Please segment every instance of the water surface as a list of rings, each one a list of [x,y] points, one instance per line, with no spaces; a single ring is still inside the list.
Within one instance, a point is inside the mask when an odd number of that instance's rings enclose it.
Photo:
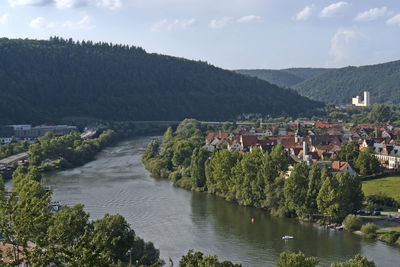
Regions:
[[[301,250],[308,256],[317,256],[320,260],[320,266],[329,266],[332,261],[344,261],[359,253],[374,259],[378,266],[400,266],[400,249],[375,241],[368,241],[354,234],[329,230],[292,220],[272,217],[261,210],[243,207],[204,193],[194,193],[175,187],[167,180],[152,178],[141,163],[141,156],[152,137],[143,137],[120,143],[116,146],[107,148],[97,155],[97,159],[79,168],[45,175],[44,185],[51,185],[54,190],[53,199],[69,205],[80,203],[84,204],[92,219],[100,218],[106,213],[114,214],[118,213],[124,216],[138,235],[147,240],[153,241],[156,247],[160,249],[162,258],[167,261],[170,256],[177,266],[178,259],[190,249],[198,250],[208,254],[217,254],[220,259],[225,259],[248,266],[273,266],[281,252],[296,252]],[[296,239],[288,241],[281,241],[282,235],[292,235]],[[250,223],[252,218],[256,219],[254,223]]]

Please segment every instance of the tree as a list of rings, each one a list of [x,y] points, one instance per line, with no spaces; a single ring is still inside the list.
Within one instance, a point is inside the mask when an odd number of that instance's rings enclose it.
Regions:
[[[168,127],[168,128],[164,134],[163,137],[162,142],[162,146],[161,155],[165,155],[169,151],[171,150],[174,142],[174,137],[172,127]]]
[[[343,142],[340,147],[340,150],[338,155],[338,159],[342,161],[350,162],[354,162],[357,158],[359,154],[359,146],[356,141],[352,141],[348,143],[347,142]]]
[[[392,111],[390,107],[386,105],[381,104],[379,105],[375,105],[368,114],[368,116],[367,117],[370,122],[386,122],[392,119]]]
[[[284,252],[280,254],[280,258],[279,259],[276,263],[276,267],[314,267],[318,264],[319,260],[315,257],[305,257],[305,255],[300,251],[297,253],[287,254]]]
[[[13,172],[12,177],[12,184],[16,192],[18,192],[19,191],[21,186],[23,186],[23,183],[27,181],[27,180],[31,180],[35,181],[40,182],[42,178],[42,174],[41,173],[36,166],[30,165],[29,167],[27,166],[20,166]]]
[[[28,248],[28,242],[33,241],[34,243],[41,244],[45,238],[47,229],[51,215],[48,206],[50,199],[50,194],[45,192],[41,185],[36,181],[28,179],[21,181],[20,189],[17,196],[15,190],[12,194],[6,201],[0,201],[0,231],[4,239],[4,242],[10,244],[11,248],[6,252],[11,260],[12,265],[17,265],[23,262],[23,258],[29,261],[34,261],[32,254]]]
[[[308,186],[309,167],[306,164],[300,163],[296,164],[293,170],[288,179],[286,179],[284,189],[284,193],[287,207],[292,210],[294,210],[299,217],[303,217],[307,215],[307,206],[306,206]]]
[[[208,160],[209,156],[210,153],[206,150],[202,148],[195,148],[193,151],[191,159],[190,170],[190,174],[192,178],[193,182],[193,187],[197,188],[205,186],[206,182],[205,166],[205,162]]]
[[[240,161],[238,161],[232,170],[232,176],[233,180],[235,197],[239,204],[247,206],[261,207],[262,203],[263,203],[265,198],[264,191],[265,186],[264,179],[260,170],[260,166],[262,165],[263,161],[263,155],[261,149],[255,148],[251,152],[245,153]]]
[[[307,214],[310,216],[317,213],[318,211],[317,199],[319,191],[322,185],[322,181],[321,176],[322,176],[320,167],[317,165],[313,165],[309,173],[308,180],[308,186],[306,198],[306,204]]]
[[[317,197],[317,203],[318,209],[324,216],[330,218],[337,219],[337,215],[339,211],[339,205],[337,199],[337,192],[339,188],[339,185],[337,180],[333,177],[327,177],[322,184],[322,185]]]
[[[206,182],[207,188],[210,193],[214,193],[218,195],[221,195],[226,197],[234,191],[234,185],[232,175],[232,169],[240,158],[239,153],[231,153],[227,150],[221,150],[214,153],[210,160],[206,161]]]
[[[363,175],[367,175],[371,174],[378,173],[380,168],[380,164],[377,158],[373,156],[373,153],[372,148],[364,148],[359,154],[355,162],[355,166],[359,171],[359,173]]]
[[[159,143],[157,140],[153,140],[148,144],[147,148],[142,157],[143,162],[145,162],[157,156],[159,151]]]
[[[187,140],[180,140],[173,145],[173,153],[172,162],[175,167],[177,167],[181,165],[184,167],[189,167],[191,161],[191,157],[193,150],[193,148],[192,143]]]
[[[341,263],[336,263],[331,265],[331,267],[374,267],[376,266],[374,262],[373,261],[369,261],[365,256],[361,256],[360,254],[357,254],[354,259],[351,259],[345,262]]]
[[[360,229],[362,225],[362,220],[359,215],[350,214],[348,215],[347,215],[343,222],[344,228],[349,231],[355,231],[360,230]]]
[[[103,218],[99,219],[94,222],[93,241],[97,248],[107,253],[115,263],[120,259],[126,259],[128,250],[133,244],[135,239],[135,235],[134,231],[130,229],[129,225],[124,218],[120,214],[112,215],[106,214]]]
[[[199,252],[194,252],[193,250],[189,250],[187,254],[183,256],[182,257],[179,262],[179,266],[182,267],[241,267],[241,265],[237,264],[233,264],[232,262],[228,261],[221,262],[219,261],[217,256],[215,255],[209,256],[205,256],[203,253]]]
[[[3,178],[1,174],[0,175],[0,201],[3,201],[4,197],[5,186]]]

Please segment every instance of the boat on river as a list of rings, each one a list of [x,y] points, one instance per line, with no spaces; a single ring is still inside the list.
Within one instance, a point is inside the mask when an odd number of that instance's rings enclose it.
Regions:
[[[282,237],[282,240],[290,240],[295,238],[292,236],[286,235]]]

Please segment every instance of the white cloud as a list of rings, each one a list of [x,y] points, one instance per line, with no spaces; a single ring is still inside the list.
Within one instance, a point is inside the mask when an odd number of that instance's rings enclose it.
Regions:
[[[93,0],[8,0],[9,3],[11,7],[26,6],[39,6],[54,5],[58,8],[61,9],[72,8],[76,8],[86,6],[90,4]],[[120,1],[118,0],[113,0],[116,1]],[[104,0],[102,1],[106,1],[108,0]]]
[[[5,24],[6,24],[8,20],[9,14],[6,13],[4,14],[0,17],[0,24],[4,25]]]
[[[24,6],[42,6],[50,4],[54,1],[52,0],[8,0],[8,2],[11,7]]]
[[[210,21],[209,26],[213,29],[218,29],[223,28],[233,23],[233,18],[229,17],[224,17],[220,19],[214,19]]]
[[[375,20],[380,17],[384,16],[386,14],[387,8],[385,5],[384,7],[380,8],[373,8],[368,10],[364,12],[359,13],[354,19],[354,20],[359,21],[370,21]]]
[[[238,23],[244,23],[255,22],[259,22],[261,21],[261,17],[256,15],[247,15],[249,16],[244,16],[238,19],[237,20]]]
[[[399,14],[395,15],[395,16],[391,18],[386,21],[387,24],[390,25],[398,24],[400,27],[400,14]]]
[[[338,29],[334,35],[331,40],[331,47],[329,53],[333,58],[333,64],[343,64],[347,62],[348,60],[350,45],[352,40],[356,38],[358,34],[355,31],[346,29]]]
[[[325,18],[333,17],[334,16],[342,11],[343,11],[344,8],[348,6],[348,3],[344,1],[339,1],[341,2],[334,3],[326,7],[321,11],[320,16],[320,17]]]
[[[158,21],[154,24],[153,25],[151,28],[151,31],[157,31],[161,30],[164,26],[168,24],[168,19],[164,19],[159,21]]]
[[[64,27],[72,29],[78,29],[91,30],[95,28],[95,27],[92,22],[92,18],[89,16],[84,16],[82,19],[76,22],[70,21],[66,21],[63,25]]]
[[[165,30],[170,31],[178,29],[183,30],[187,29],[191,27],[196,24],[197,20],[195,18],[191,18],[186,20],[181,20],[177,19],[170,21],[168,19],[164,19],[157,22],[151,27],[151,31],[155,32],[156,31]]]
[[[107,8],[113,10],[115,10],[121,7],[122,5],[122,4],[121,0],[101,0],[97,5],[101,7]]]
[[[60,9],[72,8],[76,8],[86,6],[88,5],[90,0],[55,0],[56,7]]]
[[[44,17],[38,17],[34,19],[29,23],[29,26],[34,29],[38,29],[53,28],[55,26],[54,23],[48,23]]]
[[[307,6],[298,13],[297,14],[294,19],[298,21],[304,21],[308,19],[311,15],[312,14],[312,10],[314,7],[314,5],[310,5],[312,6]]]

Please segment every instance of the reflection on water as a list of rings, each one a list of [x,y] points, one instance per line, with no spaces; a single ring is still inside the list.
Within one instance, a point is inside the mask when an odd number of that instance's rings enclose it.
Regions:
[[[296,252],[301,249],[306,255],[318,256],[322,266],[327,266],[334,261],[342,261],[360,253],[374,259],[378,266],[397,266],[400,258],[400,250],[378,242],[366,241],[355,235],[343,232],[337,232],[313,226],[307,223],[299,223],[295,220],[272,217],[260,210],[242,207],[203,193],[194,193],[173,187],[169,181],[150,177],[141,162],[141,156],[152,137],[144,137],[121,143],[114,147],[108,148],[99,154],[96,160],[78,168],[46,175],[44,181],[46,185],[51,185],[54,190],[53,198],[65,204],[83,203],[93,219],[101,217],[106,213],[114,214],[119,213],[123,215],[141,237],[154,242],[161,251],[161,256],[165,259],[172,258],[175,262],[191,248],[209,254],[216,254],[222,259],[228,259],[246,266],[272,266],[282,252]],[[285,242],[281,240],[282,235],[293,235],[296,239]],[[256,219],[254,223],[250,223],[252,218]]]

